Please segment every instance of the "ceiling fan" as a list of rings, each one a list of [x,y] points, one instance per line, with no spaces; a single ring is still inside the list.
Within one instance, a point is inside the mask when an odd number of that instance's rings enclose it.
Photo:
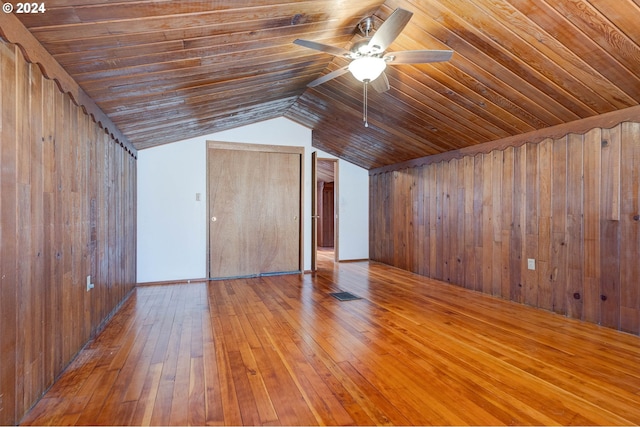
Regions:
[[[374,29],[374,17],[368,17],[359,23],[358,27],[365,38],[354,43],[350,50],[311,41],[299,39],[294,40],[295,44],[308,48],[324,52],[336,56],[351,59],[349,64],[310,82],[307,86],[314,87],[349,72],[358,80],[364,83],[364,98],[363,121],[368,128],[367,113],[367,88],[369,84],[378,92],[382,93],[390,89],[389,83],[384,71],[387,65],[428,63],[448,61],[454,55],[452,50],[415,50],[384,53],[387,48],[399,35],[412,17],[413,13],[398,7],[371,37],[369,33]]]

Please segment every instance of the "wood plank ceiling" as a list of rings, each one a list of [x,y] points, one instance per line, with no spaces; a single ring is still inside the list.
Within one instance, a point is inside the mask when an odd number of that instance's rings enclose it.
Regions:
[[[477,144],[638,105],[640,92],[640,0],[317,0],[313,1],[249,0],[173,1],[123,0],[114,3],[91,0],[46,0],[46,13],[15,15],[77,81],[138,149],[172,142],[282,116],[312,128],[314,146],[368,169]],[[292,44],[294,39],[301,38],[346,48],[359,39],[357,24],[363,18],[373,14],[378,27],[398,6],[414,13],[413,18],[387,51],[422,49],[453,49],[453,60],[444,63],[387,67],[391,90],[381,94],[369,92],[369,128],[362,126],[362,86],[349,73],[312,89],[305,87],[311,80],[347,64],[347,60]]]

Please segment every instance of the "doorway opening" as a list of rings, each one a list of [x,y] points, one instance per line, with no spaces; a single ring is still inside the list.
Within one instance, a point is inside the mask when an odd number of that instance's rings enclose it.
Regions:
[[[327,159],[317,158],[317,165],[316,195],[317,211],[317,230],[316,234],[317,242],[317,249],[316,256],[319,261],[338,261],[338,238],[337,207],[338,196],[337,179],[337,171],[338,163],[336,159]]]

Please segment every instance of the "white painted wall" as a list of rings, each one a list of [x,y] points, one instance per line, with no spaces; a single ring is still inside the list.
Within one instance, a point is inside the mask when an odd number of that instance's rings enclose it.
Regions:
[[[206,248],[206,156],[205,145],[202,141],[195,139],[138,151],[137,175],[137,282],[143,282],[198,278],[205,278]],[[196,201],[196,193],[201,193],[201,201]]]
[[[278,118],[240,128],[138,151],[138,197],[137,274],[139,283],[203,278],[207,277],[207,244],[206,141],[211,140],[228,142],[296,146],[305,146],[304,255],[304,269],[310,269],[311,203],[311,153],[316,150],[322,159],[334,157],[311,146],[311,130],[284,118]],[[339,159],[339,199],[338,204],[340,260],[368,259],[368,171]],[[196,193],[200,193],[200,201],[196,201]]]
[[[369,259],[369,176],[367,171],[346,161],[339,161],[338,168],[338,233],[338,251],[340,260]]]

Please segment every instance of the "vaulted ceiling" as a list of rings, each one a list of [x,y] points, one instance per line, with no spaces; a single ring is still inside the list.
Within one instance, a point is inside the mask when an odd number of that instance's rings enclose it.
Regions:
[[[638,105],[640,101],[640,0],[325,0],[303,1],[267,0],[188,0],[174,1],[122,0],[115,2],[91,0],[45,0],[46,12],[15,15],[106,113],[138,150],[282,116],[313,129],[313,145],[367,169],[469,146]],[[391,90],[381,93],[369,91],[369,128],[362,123],[363,86],[348,73],[314,88],[307,88],[308,82],[346,65],[349,60],[293,44],[296,37],[348,49],[360,36],[356,26],[363,18],[373,15],[377,27],[397,8],[409,10],[415,15],[387,50],[450,49],[455,52],[450,62],[386,67]]]

